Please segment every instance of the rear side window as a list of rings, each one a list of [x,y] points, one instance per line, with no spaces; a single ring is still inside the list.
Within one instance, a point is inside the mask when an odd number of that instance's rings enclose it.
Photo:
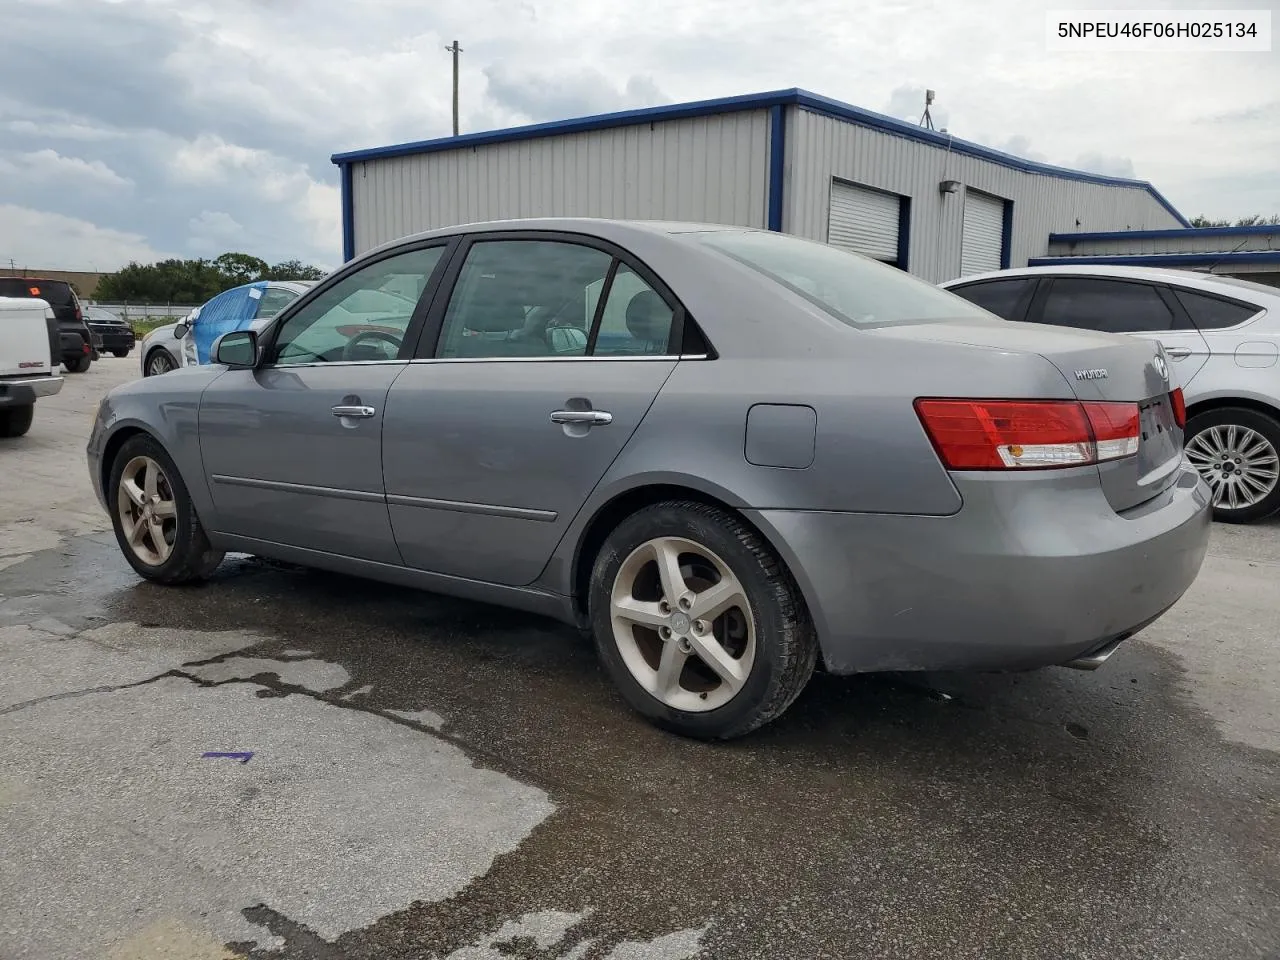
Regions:
[[[72,306],[74,302],[71,287],[64,282],[54,282],[23,278],[0,278],[0,296],[19,298],[34,298],[46,300],[51,306],[60,307]]]
[[[1180,288],[1174,288],[1174,293],[1199,329],[1223,329],[1238,325],[1261,311],[1260,307],[1226,300]]]
[[[1022,277],[1004,280],[988,281],[950,288],[953,293],[1006,320],[1020,320],[1024,317],[1035,286],[1035,278]]]
[[[1043,309],[1042,322],[1052,325],[1114,333],[1128,333],[1168,331],[1175,328],[1175,317],[1155,287],[1151,285],[1094,278],[1060,278],[1054,280]]]

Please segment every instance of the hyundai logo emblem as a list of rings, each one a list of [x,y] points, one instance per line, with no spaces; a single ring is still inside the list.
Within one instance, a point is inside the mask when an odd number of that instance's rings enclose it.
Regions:
[[[1152,362],[1153,367],[1163,380],[1167,381],[1169,377],[1168,367],[1163,355],[1157,355]]]

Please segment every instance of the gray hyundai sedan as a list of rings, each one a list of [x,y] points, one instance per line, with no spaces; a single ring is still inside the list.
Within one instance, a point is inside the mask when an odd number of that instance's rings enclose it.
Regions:
[[[772,232],[694,224],[554,219],[467,225],[395,241],[346,264],[262,328],[225,334],[214,347],[215,362],[115,388],[102,402],[88,447],[89,471],[127,561],[145,579],[175,585],[208,577],[231,550],[538,612],[591,630],[607,670],[633,708],[662,727],[702,739],[740,736],[779,716],[802,691],[819,660],[828,672],[1095,667],[1179,600],[1198,574],[1209,537],[1209,490],[1182,454],[1184,403],[1158,343],[1104,334],[1007,322],[899,270],[827,246]]]

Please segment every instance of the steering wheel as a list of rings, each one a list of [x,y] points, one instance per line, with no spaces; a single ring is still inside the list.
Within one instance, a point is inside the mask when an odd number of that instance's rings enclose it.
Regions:
[[[379,341],[391,344],[395,348],[394,353],[398,354],[403,338],[383,330],[371,329],[362,331],[353,336],[343,348],[343,360],[351,362],[362,358],[356,357],[356,348],[363,341]]]

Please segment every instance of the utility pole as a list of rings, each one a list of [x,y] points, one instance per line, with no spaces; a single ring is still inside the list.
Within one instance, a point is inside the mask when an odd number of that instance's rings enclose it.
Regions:
[[[453,136],[457,137],[459,133],[459,55],[462,51],[456,39],[452,44],[444,49],[452,54],[453,70],[452,104],[453,110]]]

